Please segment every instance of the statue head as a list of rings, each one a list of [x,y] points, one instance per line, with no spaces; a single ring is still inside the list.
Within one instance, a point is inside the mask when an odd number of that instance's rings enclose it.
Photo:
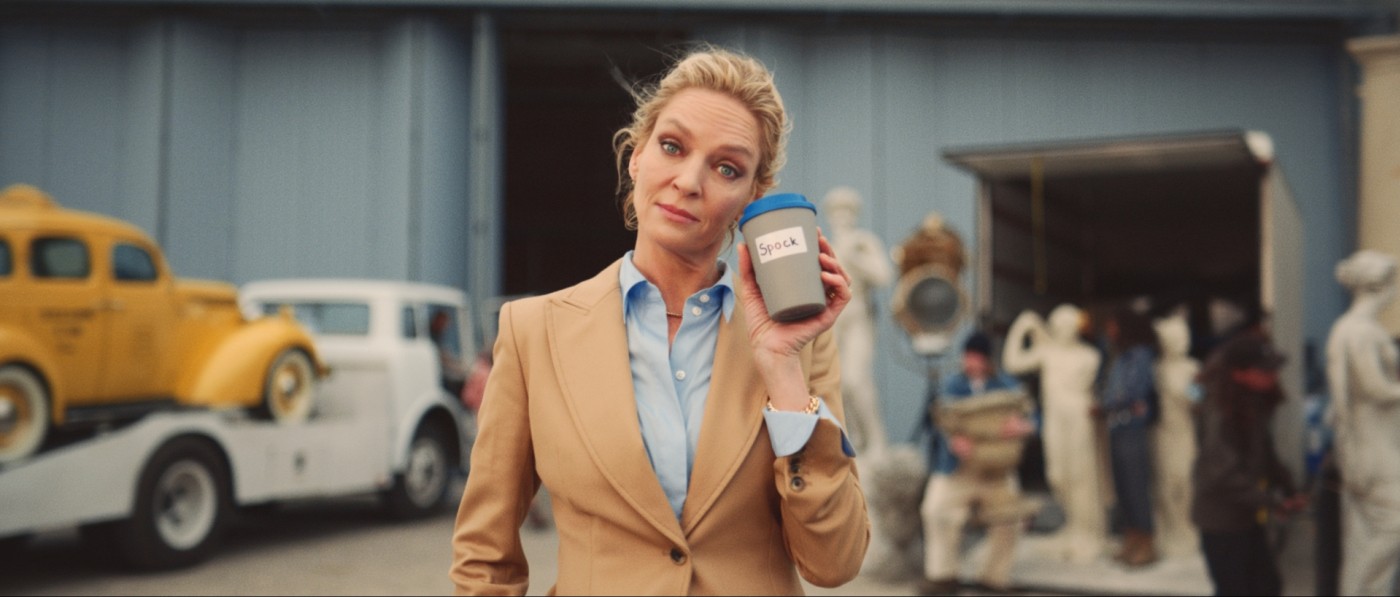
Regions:
[[[835,187],[828,191],[823,201],[823,210],[827,219],[834,228],[841,229],[854,227],[862,204],[862,199],[858,192],[852,187],[843,185]]]
[[[1175,311],[1167,316],[1154,320],[1153,324],[1158,340],[1159,347],[1164,357],[1178,357],[1187,355],[1190,347],[1190,331],[1185,314],[1180,311]]]
[[[1396,291],[1395,285],[1397,269],[1397,262],[1393,257],[1378,251],[1366,249],[1357,252],[1337,264],[1335,274],[1338,281],[1358,298],[1367,295],[1377,295],[1385,304],[1395,299]]]
[[[1071,304],[1061,304],[1050,313],[1047,325],[1049,334],[1055,341],[1065,343],[1077,340],[1079,335],[1085,324],[1085,317],[1083,311]]]

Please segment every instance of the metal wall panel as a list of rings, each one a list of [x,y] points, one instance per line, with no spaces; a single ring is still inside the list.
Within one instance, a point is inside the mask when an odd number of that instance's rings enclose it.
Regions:
[[[291,276],[400,275],[407,258],[405,245],[407,209],[383,214],[375,204],[397,203],[406,208],[402,144],[382,136],[385,120],[403,120],[402,99],[393,92],[403,88],[383,79],[381,60],[385,59],[385,33],[377,31],[273,29],[242,32],[237,49],[234,180],[235,219],[240,225],[234,274],[238,280]]]
[[[163,38],[159,29],[121,24],[76,23],[60,26],[15,19],[0,27],[0,185],[26,181],[47,191],[64,205],[118,215],[154,233],[156,226],[155,183],[159,156],[151,150],[158,145],[160,60]]]
[[[172,23],[168,101],[168,140],[165,174],[166,185],[161,240],[173,269],[178,275],[231,281],[234,277],[237,233],[245,228],[235,221],[234,168],[236,57],[236,34],[228,29],[203,23],[185,21]]]
[[[267,277],[355,276],[435,281],[464,286],[470,262],[465,255],[470,54],[464,32],[427,20],[281,23],[178,19],[76,23],[56,20],[7,23],[0,38],[0,183],[31,182],[50,192],[65,205],[128,219],[158,237],[178,275],[243,282]]]

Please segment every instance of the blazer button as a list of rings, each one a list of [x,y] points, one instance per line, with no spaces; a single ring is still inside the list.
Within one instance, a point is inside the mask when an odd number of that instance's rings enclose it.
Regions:
[[[670,552],[670,557],[676,565],[680,565],[684,564],[686,560],[686,555],[678,548],[673,548]]]
[[[803,478],[799,476],[794,476],[790,482],[790,486],[793,491],[801,491],[805,486],[805,482]]]

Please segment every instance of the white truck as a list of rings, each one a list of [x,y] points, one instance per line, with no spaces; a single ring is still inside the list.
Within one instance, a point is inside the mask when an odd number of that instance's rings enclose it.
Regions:
[[[442,508],[454,481],[466,472],[475,428],[457,393],[467,361],[473,354],[471,322],[464,293],[446,286],[367,280],[289,280],[248,283],[239,293],[240,306],[248,316],[288,309],[310,330],[330,374],[318,386],[313,413],[304,423],[284,424],[251,416],[246,409],[182,409],[153,412],[131,422],[55,440],[36,456],[0,467],[0,542],[17,545],[33,534],[77,526],[86,538],[111,544],[111,552],[137,568],[169,568],[193,564],[210,556],[236,508],[289,500],[379,493],[391,513],[403,517],[422,516]]]

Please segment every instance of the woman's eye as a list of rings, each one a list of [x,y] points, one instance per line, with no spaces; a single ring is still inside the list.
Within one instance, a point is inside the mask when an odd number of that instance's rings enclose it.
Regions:
[[[727,164],[723,164],[719,166],[718,170],[721,175],[727,178],[735,178],[739,177],[740,173],[735,167]]]
[[[671,141],[662,141],[660,144],[661,149],[666,153],[672,155],[679,154],[681,150],[679,145]]]

